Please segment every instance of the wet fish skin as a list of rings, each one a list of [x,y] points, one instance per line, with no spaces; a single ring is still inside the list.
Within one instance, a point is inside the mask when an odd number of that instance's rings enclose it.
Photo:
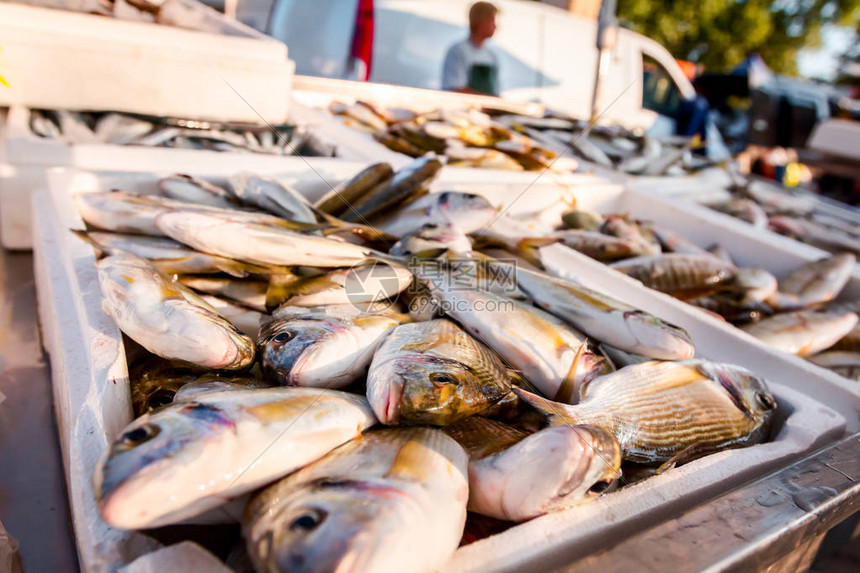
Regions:
[[[369,264],[334,270],[319,276],[300,278],[280,286],[270,285],[266,299],[266,305],[270,307],[278,305],[312,307],[323,305],[352,305],[378,303],[396,296],[411,284],[413,274],[407,269],[381,262],[373,262]]]
[[[640,281],[646,286],[684,300],[709,294],[718,290],[720,286],[733,278],[735,271],[733,267],[710,255],[692,255],[671,253],[651,256],[642,256],[613,263],[610,267]]]
[[[767,437],[777,404],[765,381],[740,367],[700,360],[677,362],[647,362],[622,368],[614,373],[594,379],[582,391],[579,405],[567,405],[550,401],[518,388],[513,389],[521,398],[546,414],[552,425],[586,425],[599,427],[613,435],[619,442],[624,460],[640,463],[671,464],[684,462],[719,450],[756,444]]]
[[[82,219],[89,225],[104,230],[122,233],[130,233],[159,236],[164,234],[156,228],[154,222],[155,216],[176,207],[188,205],[165,197],[139,195],[120,191],[81,193],[75,197],[75,202]]]
[[[537,306],[569,323],[589,336],[617,347],[625,351],[665,360],[685,360],[693,357],[695,349],[689,336],[685,331],[658,318],[578,284],[521,268],[517,268],[517,281],[520,289],[532,298]]]
[[[213,184],[186,174],[176,173],[176,174],[160,179],[158,183],[158,187],[162,194],[170,198],[191,203],[197,203],[222,208],[236,208],[237,204],[232,200],[232,196],[225,190]]]
[[[205,393],[190,401],[180,401],[138,418],[125,428],[104,454],[95,471],[94,484],[100,513],[106,522],[121,529],[141,529],[171,524],[200,514],[295,470],[322,456],[376,422],[364,397],[332,390],[297,388],[263,388]]]
[[[296,308],[279,308],[274,319],[262,327],[258,344],[258,350],[264,375],[272,381],[282,385],[329,388],[342,388],[347,387],[365,374],[377,349],[384,339],[403,319],[391,313],[361,314],[352,307],[329,306],[314,309]]]
[[[380,185],[385,185],[394,176],[394,172],[390,164],[382,162],[372,164],[349,179],[337,185],[329,192],[324,195],[314,206],[319,210],[330,215],[339,216],[351,209],[351,205],[359,200],[366,194],[371,192]]]
[[[356,222],[364,218],[370,218],[386,210],[396,206],[408,198],[420,196],[428,191],[431,183],[437,176],[442,167],[442,162],[434,156],[430,155],[417,159],[407,166],[397,172],[387,186],[372,194],[366,195],[344,214],[344,220],[348,222]]]
[[[745,221],[751,224],[756,228],[761,229],[767,228],[769,222],[769,218],[766,212],[753,200],[736,198],[724,203],[709,205],[714,209]]]
[[[370,249],[340,241],[296,232],[283,227],[240,220],[219,212],[184,210],[175,210],[159,214],[156,218],[156,225],[159,230],[170,237],[199,251],[252,263],[268,265],[334,267],[349,266],[372,257]]]
[[[618,442],[605,430],[584,426],[554,426],[530,435],[504,423],[479,417],[469,417],[445,428],[446,432],[461,443],[469,454],[469,510],[498,519],[520,522],[551,512],[569,508],[594,499],[621,475],[621,451]]]
[[[259,572],[322,573],[331,572],[418,573],[435,570],[446,562],[457,548],[464,531],[468,493],[466,453],[456,442],[440,431],[428,428],[393,428],[371,431],[347,443],[311,465],[263,490],[250,501],[244,514],[242,529],[252,559]]]
[[[438,319],[433,321],[405,324],[397,327],[385,340],[374,355],[367,378],[367,397],[380,421],[387,425],[429,424],[443,426],[487,408],[504,397],[510,391],[510,380],[506,369],[499,358],[488,348],[474,339],[448,319]]]
[[[399,257],[420,256],[424,253],[431,253],[441,250],[445,250],[451,253],[469,253],[472,249],[472,243],[468,236],[457,228],[450,224],[442,226],[435,223],[427,223],[413,233],[406,234],[388,250],[390,255]]]
[[[244,204],[256,207],[293,222],[300,223],[316,223],[317,219],[312,209],[303,196],[272,178],[243,171],[235,174],[229,178],[230,189],[235,197]]]
[[[447,287],[446,281],[427,279],[434,285],[434,296],[443,302],[447,314],[459,322],[466,331],[491,348],[542,393],[564,402],[575,403],[581,386],[600,373],[602,360],[589,349],[586,337],[554,316],[530,305],[523,304],[479,288],[459,289]]]
[[[860,381],[860,353],[853,351],[841,351],[829,350],[809,357],[809,360],[819,366],[829,369],[846,378],[856,381]]]
[[[146,260],[129,253],[119,253],[102,259],[96,263],[105,311],[112,316],[121,330],[136,342],[154,354],[170,360],[179,360],[207,368],[241,370],[250,366],[255,358],[253,341],[237,329],[195,294],[162,273]]]
[[[562,224],[567,229],[574,229],[586,231],[597,232],[606,220],[603,216],[595,212],[577,209],[572,209],[562,214]]]
[[[746,332],[770,346],[789,353],[801,356],[810,356],[830,347],[850,332],[858,324],[858,316],[851,312],[820,312],[804,310],[778,314],[741,328]]]
[[[266,313],[265,297],[268,285],[266,281],[204,276],[183,275],[177,278],[179,283],[195,291],[224,298],[261,313]]]
[[[465,234],[473,233],[486,227],[498,216],[499,210],[495,207],[483,196],[478,194],[454,191],[442,191],[424,195],[402,206],[389,216],[377,219],[375,223],[379,228],[393,235],[400,236],[416,230],[429,223],[440,225],[452,225]]]
[[[741,305],[761,303],[767,300],[777,292],[778,288],[778,281],[773,275],[764,269],[744,267],[737,269],[733,278],[733,287],[737,288],[742,294],[741,301]]]
[[[802,265],[781,279],[778,287],[779,293],[774,295],[769,301],[774,306],[781,309],[798,309],[830,301],[838,296],[851,277],[855,267],[856,257],[850,253],[843,253]]]
[[[561,239],[562,243],[569,247],[590,257],[603,262],[609,262],[633,256],[637,253],[634,245],[627,240],[597,232],[577,230],[566,230],[564,231],[556,231],[552,236]]]
[[[633,253],[640,256],[661,254],[662,250],[658,241],[649,230],[632,221],[629,221],[624,217],[617,215],[608,215],[600,229],[602,233],[626,240],[633,246]]]

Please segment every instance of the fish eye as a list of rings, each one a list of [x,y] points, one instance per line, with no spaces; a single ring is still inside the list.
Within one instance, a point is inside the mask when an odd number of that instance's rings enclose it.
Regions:
[[[131,447],[139,445],[155,437],[160,432],[157,426],[147,424],[126,432],[122,437],[121,440],[122,445]]]
[[[448,384],[452,383],[456,381],[454,377],[446,373],[440,372],[435,372],[430,374],[430,380],[435,384]]]
[[[768,394],[761,392],[757,392],[755,395],[756,400],[759,405],[766,410],[770,410],[775,409],[777,405],[773,397]]]
[[[478,194],[468,193],[463,194],[464,198],[469,200],[473,200],[478,198]]]
[[[310,509],[293,519],[288,528],[293,531],[309,531],[317,527],[326,517],[326,513],[318,510]]]
[[[291,331],[282,331],[273,337],[273,341],[280,343],[285,343],[291,340],[295,335],[295,333]]]

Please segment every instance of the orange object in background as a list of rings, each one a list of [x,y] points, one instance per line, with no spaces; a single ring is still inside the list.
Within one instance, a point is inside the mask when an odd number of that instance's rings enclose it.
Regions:
[[[697,66],[694,62],[676,59],[676,63],[677,63],[687,79],[691,81],[697,76],[696,70]]]

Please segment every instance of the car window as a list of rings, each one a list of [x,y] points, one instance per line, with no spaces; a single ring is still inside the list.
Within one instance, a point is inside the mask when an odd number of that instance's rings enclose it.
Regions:
[[[673,116],[677,113],[681,99],[681,94],[680,90],[666,69],[658,62],[650,56],[643,55],[643,76],[642,107],[667,116]]]

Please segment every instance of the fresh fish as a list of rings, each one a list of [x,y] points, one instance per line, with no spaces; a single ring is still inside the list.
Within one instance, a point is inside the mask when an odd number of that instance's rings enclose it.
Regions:
[[[774,294],[768,301],[778,309],[795,309],[807,307],[832,300],[840,293],[850,278],[855,268],[856,258],[853,254],[845,253],[802,265],[783,278],[779,282],[779,293]]]
[[[543,394],[568,403],[575,403],[581,386],[601,373],[602,360],[589,349],[586,337],[557,318],[534,307],[489,292],[480,288],[466,289],[451,288],[442,280],[430,279],[435,285],[434,295],[441,301],[447,314],[462,324],[465,330],[486,344]]]
[[[571,138],[570,144],[577,153],[586,159],[601,166],[612,168],[614,165],[611,159],[596,145],[591,141],[587,135],[583,133],[581,136]]]
[[[618,370],[625,367],[650,361],[651,359],[645,356],[627,352],[621,350],[608,344],[602,343],[598,345],[598,349],[611,363],[614,369]],[[577,392],[577,399],[579,395]]]
[[[261,313],[266,313],[266,295],[268,283],[264,281],[252,280],[240,280],[236,279],[205,276],[180,276],[177,281],[192,290],[224,298]]]
[[[267,315],[259,311],[243,306],[234,303],[217,296],[202,294],[201,298],[218,313],[223,316],[241,332],[247,335],[253,340],[258,340],[261,321]]]
[[[320,211],[335,216],[341,216],[345,211],[349,211],[354,203],[361,199],[365,194],[370,193],[380,185],[385,185],[394,177],[394,171],[389,163],[375,163],[361,171],[350,179],[332,188],[330,192],[325,194],[314,206]]]
[[[649,230],[636,224],[619,215],[608,215],[600,230],[602,233],[625,240],[631,244],[633,249],[633,254],[642,256],[649,255],[658,255],[662,253],[660,245],[656,238]]]
[[[860,326],[857,326],[843,337],[835,344],[831,348],[831,350],[836,350],[854,352],[860,352]]]
[[[747,222],[759,229],[764,229],[768,228],[769,218],[766,212],[753,200],[735,198],[723,203],[709,205],[711,208]]]
[[[767,300],[777,292],[778,284],[776,277],[764,269],[746,267],[737,269],[733,278],[733,287],[737,289],[742,294],[741,305],[745,305],[761,303]]]
[[[446,432],[458,441],[469,453],[469,510],[498,519],[517,522],[524,521],[551,512],[569,508],[593,499],[610,487],[621,474],[621,452],[617,440],[605,430],[584,426],[558,426],[547,428],[531,435],[512,426],[482,417],[469,417],[445,428]]]
[[[425,195],[401,207],[402,208],[376,223],[377,227],[395,236],[401,236],[420,228],[426,224],[451,225],[466,234],[476,232],[491,224],[499,212],[483,195],[453,191],[445,191]]]
[[[155,223],[161,232],[180,242],[200,251],[252,263],[290,266],[301,265],[324,267],[349,266],[368,259],[371,252],[366,248],[341,241],[303,234],[282,227],[238,220],[219,212],[209,211],[175,210],[157,215]]]
[[[352,118],[369,127],[373,131],[383,131],[387,128],[387,124],[384,119],[371,105],[364,102],[359,101],[353,104],[346,104],[339,102],[333,102],[329,108],[330,112],[336,115],[343,115]]]
[[[571,229],[595,232],[598,232],[605,221],[604,217],[598,213],[579,209],[572,209],[562,214],[562,220],[563,226],[567,229]]]
[[[813,356],[808,359],[817,365],[831,370],[842,376],[851,380],[860,381],[860,353],[849,351],[834,351],[830,350]]]
[[[721,285],[733,279],[735,268],[710,255],[692,255],[671,253],[651,256],[644,256],[613,263],[610,267],[640,281],[646,286],[684,300],[695,298],[709,294],[719,289]]]
[[[79,237],[93,245],[96,249],[107,254],[115,254],[120,251],[125,251],[149,260],[160,270],[168,275],[181,274],[205,274],[223,272],[242,279],[250,274],[278,274],[286,272],[283,267],[245,263],[196,251],[188,248],[182,244],[167,238],[92,231],[71,230]]]
[[[177,173],[159,180],[158,186],[162,194],[170,198],[191,203],[197,203],[222,208],[234,208],[238,205],[232,200],[232,196],[224,189],[208,182],[186,174]]]
[[[704,310],[735,325],[739,325],[757,321],[774,314],[774,310],[767,304],[762,302],[746,301],[736,293],[728,292],[721,292],[710,295],[689,300],[687,302]]]
[[[323,305],[350,305],[377,304],[396,296],[412,283],[412,273],[407,269],[380,262],[375,262],[370,264],[343,269],[334,270],[322,275],[302,278],[279,286],[270,285],[266,298],[266,303],[270,308],[282,304],[286,306],[311,307]]]
[[[374,355],[367,379],[367,393],[370,403],[381,422],[388,425],[405,424],[447,425],[463,417],[477,413],[498,401],[510,391],[510,380],[506,368],[493,352],[446,318],[426,322],[405,324],[397,327],[382,344]]]
[[[452,148],[450,145],[445,151],[446,156],[450,156],[451,161],[447,164],[452,167],[470,167],[488,169],[494,169],[504,171],[523,171],[524,167],[516,160],[509,155],[500,151],[494,149],[474,148],[467,148],[470,152],[477,149],[477,153],[471,153],[469,158],[465,158],[463,153],[452,153]]]
[[[395,207],[407,199],[426,194],[432,181],[436,178],[443,165],[439,158],[429,155],[415,160],[409,165],[399,170],[386,186],[371,194],[366,195],[344,214],[343,219],[349,222],[355,222],[377,215]]]
[[[76,205],[82,218],[87,224],[100,229],[122,233],[131,233],[157,236],[164,234],[155,227],[154,220],[157,215],[178,207],[187,206],[189,204],[162,197],[115,191],[105,192],[82,193],[75,196]]]
[[[361,313],[351,306],[326,306],[310,309],[295,307],[282,307],[277,310],[273,320],[264,325],[261,331],[258,346],[262,369],[266,377],[282,385],[334,388],[345,388],[365,374],[377,349],[385,338],[403,319],[392,313]]]
[[[636,249],[632,243],[627,240],[604,234],[599,232],[572,229],[554,232],[552,236],[560,239],[563,244],[594,259],[605,262],[614,261],[636,255]]]
[[[832,252],[849,252],[860,257],[860,240],[836,231],[817,225],[810,221],[783,216],[775,216],[770,218],[770,229],[781,234],[796,238],[802,241]]]
[[[119,253],[96,262],[105,312],[113,317],[120,329],[133,340],[154,354],[170,360],[180,360],[208,368],[238,370],[249,367],[254,359],[254,345],[252,340],[243,334],[190,290],[167,277],[146,260],[129,253]]]
[[[113,145],[126,145],[131,143],[136,139],[145,135],[153,129],[153,124],[147,121],[142,120],[119,113],[107,113],[97,120],[95,125],[94,132],[101,142]]]
[[[318,461],[263,490],[249,501],[241,527],[257,572],[321,573],[332,572],[416,573],[435,571],[447,561],[458,547],[465,525],[468,494],[467,455],[458,443],[438,430],[427,428],[393,428],[369,432],[345,444]]]
[[[663,248],[664,251],[674,253],[690,255],[712,255],[709,251],[691,242],[682,235],[666,228],[661,227],[649,222],[649,227],[654,233]]]
[[[858,324],[858,317],[855,313],[816,312],[807,310],[778,314],[741,328],[746,332],[770,346],[789,353],[804,356],[810,356],[830,347],[850,332]]]
[[[713,255],[727,263],[735,266],[733,259],[729,252],[721,245],[718,243],[711,246],[706,250]]]
[[[388,250],[390,255],[401,257],[430,253],[442,250],[446,250],[452,253],[466,253],[472,250],[472,243],[468,236],[457,228],[449,224],[443,226],[435,223],[427,223],[413,233],[406,234]]]
[[[124,529],[150,528],[171,524],[200,514],[302,467],[356,436],[376,422],[364,397],[337,391],[306,388],[265,388],[204,393],[189,401],[181,401],[140,417],[127,426],[107,450],[97,466],[94,479],[97,502],[103,519],[112,526]]]
[[[235,197],[244,204],[256,207],[293,222],[302,223],[316,223],[317,219],[312,209],[303,196],[272,178],[243,171],[235,174],[229,178],[230,188]]]
[[[600,428],[612,434],[620,443],[623,460],[641,463],[679,464],[719,450],[756,444],[767,438],[777,405],[764,380],[737,366],[694,360],[681,362],[647,362],[626,367],[611,374],[594,379],[582,391],[580,403],[574,406],[553,402],[518,388],[513,389],[521,398],[546,414],[553,426],[583,424]]]
[[[624,303],[581,285],[518,267],[516,276],[519,288],[532,298],[539,307],[569,323],[591,337],[629,352],[666,360],[682,360],[692,358],[695,350],[689,335],[682,329]]]

